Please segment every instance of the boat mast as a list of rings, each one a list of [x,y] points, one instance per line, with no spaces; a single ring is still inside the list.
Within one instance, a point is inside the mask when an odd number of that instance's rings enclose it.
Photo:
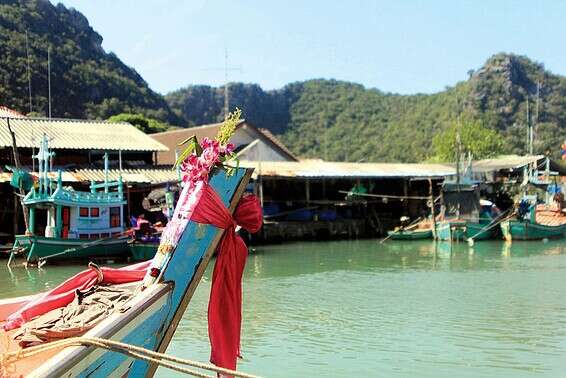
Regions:
[[[459,192],[460,190],[460,179],[461,171],[460,167],[461,151],[461,142],[460,129],[461,125],[460,120],[460,116],[459,114],[458,119],[456,137],[456,178],[457,188]]]
[[[529,155],[533,155],[533,134],[532,125],[530,121],[530,111],[529,94],[527,93],[526,103],[527,109],[526,107],[526,112],[527,134],[527,152]]]
[[[109,192],[109,184],[108,186],[109,180],[109,171],[108,152],[105,152],[104,155],[104,173],[105,177],[104,188],[104,192],[107,193]]]

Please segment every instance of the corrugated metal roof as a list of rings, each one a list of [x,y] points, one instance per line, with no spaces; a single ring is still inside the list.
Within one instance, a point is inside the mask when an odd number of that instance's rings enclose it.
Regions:
[[[415,164],[393,163],[359,163],[337,162],[327,162],[319,160],[304,160],[297,162],[268,162],[246,161],[239,162],[241,166],[246,167],[255,168],[254,175],[277,177],[325,178],[408,178],[431,177],[443,177],[455,174],[455,169],[447,165],[439,164]]]
[[[521,168],[531,163],[536,162],[545,158],[546,157],[543,155],[525,156],[513,155],[505,155],[490,159],[477,160],[472,162],[472,170],[475,172],[485,172],[496,171],[506,169],[516,169]]]
[[[504,155],[496,158],[474,161],[472,165],[472,171],[475,173],[487,173],[505,170],[518,170],[532,163],[537,163],[538,170],[544,170],[546,159],[545,155],[522,156],[518,155]],[[566,167],[562,164],[554,160],[550,159],[550,170],[557,173],[562,176],[566,174]]]
[[[145,167],[147,168],[125,169],[121,170],[123,182],[128,183],[161,184],[171,182],[178,182],[177,172],[171,168],[167,167]],[[62,172],[62,180],[64,183],[83,182],[88,182],[92,181],[99,182],[103,182],[105,178],[104,169],[74,169]],[[120,173],[118,169],[111,169],[109,172],[109,181],[117,181]],[[10,182],[12,175],[10,172],[2,172],[0,175],[0,182]],[[57,172],[51,172],[47,174],[56,182],[58,176]],[[37,172],[31,174],[37,177]]]
[[[135,169],[123,169],[121,172],[123,181],[129,183],[139,183],[158,184],[170,182],[176,182],[178,178],[177,172],[171,168],[139,168]],[[79,181],[93,181],[100,182],[104,181],[104,169],[78,169],[71,172],[74,177]],[[113,181],[118,180],[120,171],[116,169],[111,169],[109,172],[109,179]]]
[[[0,118],[0,147],[12,147],[12,140],[7,125],[8,119],[12,128],[16,135],[17,145],[21,147],[38,147],[43,133],[50,138],[50,148],[57,149],[85,149],[135,151],[167,151],[168,148],[128,123],[113,123],[101,121],[60,119],[29,118]]]
[[[22,114],[16,111],[4,106],[0,106],[0,117],[20,118],[24,118],[26,117]]]

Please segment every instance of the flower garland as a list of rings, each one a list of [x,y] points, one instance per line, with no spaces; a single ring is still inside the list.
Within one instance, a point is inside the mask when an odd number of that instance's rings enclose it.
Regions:
[[[220,129],[218,134],[214,140],[206,138],[199,142],[195,135],[184,141],[179,145],[188,145],[176,161],[175,167],[179,167],[182,173],[183,188],[180,195],[171,220],[163,231],[157,253],[144,280],[143,286],[146,287],[156,281],[162,269],[167,263],[170,254],[177,245],[200,199],[205,185],[208,181],[210,173],[214,168],[221,168],[226,170],[226,175],[232,175],[239,164],[233,144],[229,142],[241,120],[241,110],[236,108],[235,112],[229,114]],[[230,162],[235,162],[237,166],[229,165]]]
[[[238,167],[238,160],[234,151],[235,145],[228,142],[234,133],[237,125],[241,122],[241,110],[236,108],[235,112],[229,114],[220,129],[218,134],[214,140],[208,138],[204,138],[199,142],[195,135],[191,137],[179,144],[181,146],[187,144],[189,145],[181,154],[177,160],[175,165],[179,167],[182,173],[182,181],[186,184],[193,185],[200,181],[207,181],[209,174],[214,167],[222,167],[226,170],[228,175],[233,174],[234,168],[226,163],[234,161]]]

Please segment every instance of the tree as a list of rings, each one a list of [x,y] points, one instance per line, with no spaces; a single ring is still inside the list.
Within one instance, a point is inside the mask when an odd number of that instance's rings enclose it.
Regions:
[[[457,122],[453,122],[451,126],[447,129],[433,138],[433,148],[435,152],[434,160],[443,161],[456,161],[458,147],[457,140],[458,128],[460,133],[461,153],[471,153],[474,159],[481,159],[494,157],[503,153],[504,149],[503,137],[496,131],[485,127],[480,121],[471,119],[465,119],[459,126]]]
[[[122,113],[110,117],[108,120],[110,122],[126,122],[131,124],[142,131],[149,134],[154,133],[160,132],[168,130],[171,126],[167,124],[161,122],[155,119],[145,117],[143,114]]]

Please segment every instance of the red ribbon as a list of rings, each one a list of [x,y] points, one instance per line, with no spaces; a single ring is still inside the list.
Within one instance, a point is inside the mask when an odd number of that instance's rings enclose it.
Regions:
[[[222,240],[218,249],[217,258],[213,273],[211,290],[208,311],[208,328],[211,347],[211,362],[218,366],[234,370],[236,369],[237,359],[240,355],[240,346],[242,287],[241,282],[248,252],[246,245],[240,236],[235,232],[236,224],[252,233],[258,232],[262,224],[262,211],[259,202],[254,195],[245,195],[240,201],[232,217],[220,198],[210,186],[206,185],[203,189],[203,195],[192,216],[192,220],[199,223],[210,224],[225,230]]]

